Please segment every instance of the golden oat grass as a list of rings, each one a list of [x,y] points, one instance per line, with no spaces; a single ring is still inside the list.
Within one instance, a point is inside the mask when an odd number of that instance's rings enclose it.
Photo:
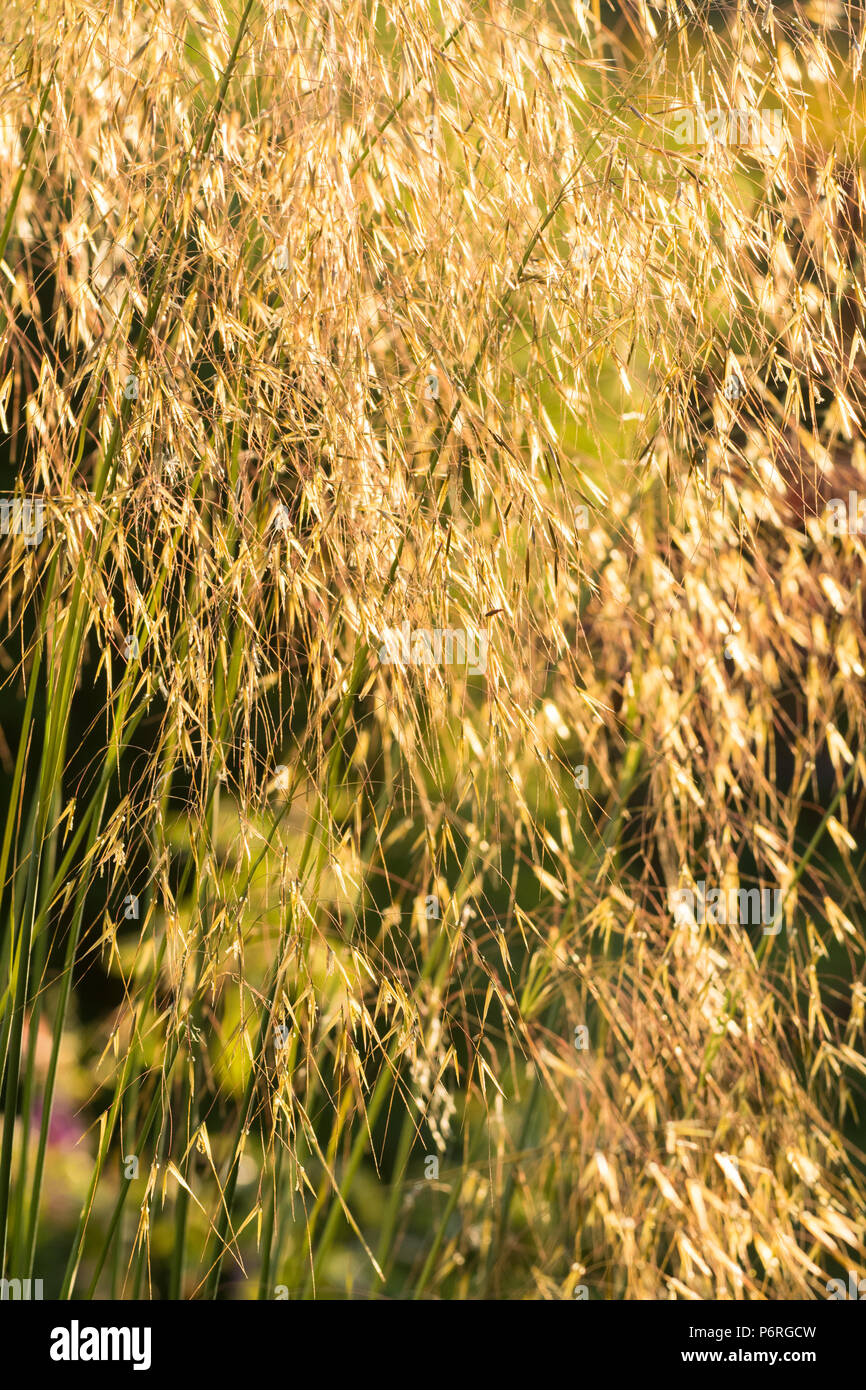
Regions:
[[[4,1273],[25,1278],[63,1245],[53,1296],[822,1298],[829,1274],[863,1266],[864,752],[863,537],[829,531],[825,503],[864,488],[862,14],[857,7],[528,4],[75,4],[47,1],[7,20],[0,80],[0,420],[7,493],[44,499],[44,536],[4,539],[2,759],[9,807],[0,849],[4,1138],[0,1156]],[[698,883],[781,893],[776,930],[676,917],[673,895]],[[781,141],[676,143],[675,124],[699,106],[779,112]],[[402,626],[485,635],[485,669],[381,658]],[[50,1115],[73,1097],[87,1179],[57,1201]],[[111,995],[94,1018],[81,1001],[94,979]]]

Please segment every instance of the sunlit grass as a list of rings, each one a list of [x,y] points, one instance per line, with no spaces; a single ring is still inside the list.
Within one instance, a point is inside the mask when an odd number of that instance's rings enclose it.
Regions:
[[[866,486],[860,75],[848,28],[773,12],[660,9],[496,5],[288,7],[277,4],[67,8],[50,0],[29,23],[10,17],[0,98],[0,440],[6,492],[44,498],[45,537],[4,539],[2,761],[8,808],[0,849],[2,897],[0,1225],[6,1277],[37,1277],[62,1297],[793,1298],[823,1296],[827,1277],[866,1258],[862,1107],[864,982],[862,537],[828,533],[825,502]],[[783,150],[676,145],[672,113],[698,101],[783,108]],[[782,890],[782,930],[675,922],[671,894],[699,882]],[[386,628],[485,632],[486,671],[380,661]]]

